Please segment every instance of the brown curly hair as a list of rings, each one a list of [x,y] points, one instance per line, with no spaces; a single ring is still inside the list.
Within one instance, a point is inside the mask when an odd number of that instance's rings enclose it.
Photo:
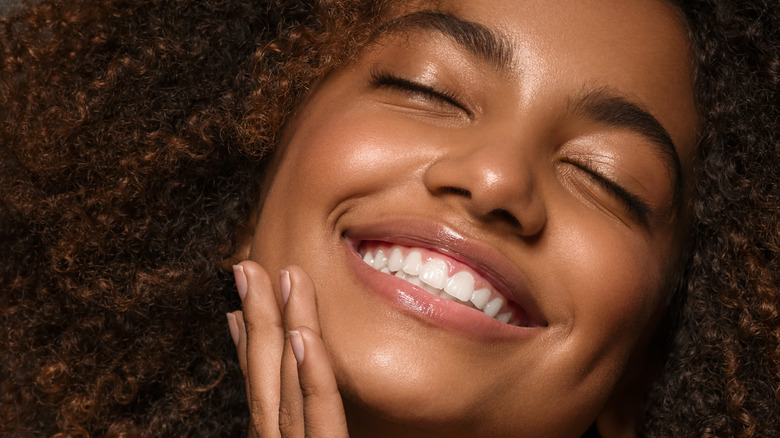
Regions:
[[[643,433],[647,436],[758,437],[780,437],[780,133],[777,92],[780,81],[780,3],[772,0],[744,1],[693,0],[677,2],[685,16],[696,61],[697,106],[701,117],[694,199],[690,208],[693,219],[693,248],[686,267],[684,283],[673,306],[676,326],[662,378],[651,391]]]
[[[370,0],[334,1],[162,0],[87,2],[47,0],[0,20],[0,278],[0,436],[242,436],[248,419],[242,380],[223,314],[240,306],[232,278],[224,270],[259,199],[259,182],[279,131],[315,79],[351,58],[392,13],[393,6]],[[739,1],[677,1],[686,18],[696,58],[698,105],[702,120],[692,226],[692,248],[672,310],[664,369],[651,389],[641,433],[647,436],[780,436],[780,220],[780,160],[777,95],[780,72],[778,5],[772,0]]]

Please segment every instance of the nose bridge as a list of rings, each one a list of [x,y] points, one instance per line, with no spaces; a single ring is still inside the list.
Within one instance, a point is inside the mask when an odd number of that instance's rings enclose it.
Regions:
[[[546,214],[539,187],[539,159],[534,152],[535,148],[519,139],[500,134],[485,138],[463,138],[459,144],[449,148],[427,169],[424,182],[433,195],[457,197],[467,208],[470,213],[482,219],[489,218],[507,220],[520,229],[521,233],[530,235],[539,232],[546,221]]]

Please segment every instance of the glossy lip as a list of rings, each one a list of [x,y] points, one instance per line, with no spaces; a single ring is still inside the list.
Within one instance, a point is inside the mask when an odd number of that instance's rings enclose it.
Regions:
[[[522,273],[507,259],[496,250],[477,241],[463,236],[446,225],[410,219],[396,219],[350,228],[342,234],[346,242],[347,258],[358,278],[372,290],[389,299],[397,306],[436,324],[487,339],[524,337],[534,330],[547,325],[529,291]],[[529,327],[518,327],[502,323],[477,310],[432,295],[398,278],[381,273],[364,263],[357,250],[362,241],[378,241],[428,249],[441,253],[468,266],[489,281],[498,293],[524,310],[528,319]]]

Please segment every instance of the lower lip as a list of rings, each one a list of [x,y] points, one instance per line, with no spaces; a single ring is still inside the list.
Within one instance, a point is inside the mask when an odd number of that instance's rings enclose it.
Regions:
[[[516,341],[529,338],[539,327],[519,327],[502,323],[477,310],[433,295],[401,279],[378,271],[366,264],[350,244],[346,244],[347,260],[359,280],[366,285],[368,289],[389,302],[394,307],[428,324],[464,334],[464,335],[487,341]]]

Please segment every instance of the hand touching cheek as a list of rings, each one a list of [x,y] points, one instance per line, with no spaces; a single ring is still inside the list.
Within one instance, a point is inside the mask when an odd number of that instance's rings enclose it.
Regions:
[[[250,260],[234,266],[237,288],[242,300],[242,310],[227,315],[228,323],[238,354],[240,367],[244,375],[251,416],[250,436],[264,437],[348,437],[344,411],[333,373],[320,334],[319,322],[317,317],[314,287],[310,278],[301,268],[294,266],[280,272],[279,286],[280,296],[275,295],[269,276],[262,267]]]

